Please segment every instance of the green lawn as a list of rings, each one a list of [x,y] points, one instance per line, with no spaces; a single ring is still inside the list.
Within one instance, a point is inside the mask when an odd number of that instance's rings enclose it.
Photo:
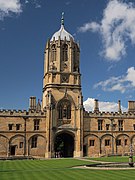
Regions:
[[[100,170],[80,169],[72,169],[72,166],[84,165],[85,164],[89,164],[91,163],[87,161],[83,161],[75,159],[52,159],[50,160],[28,160],[4,161],[0,161],[0,180],[43,180],[41,179],[48,180],[104,180],[106,179],[111,180],[116,179],[123,180],[134,179],[135,175],[135,170]]]
[[[93,158],[87,158],[87,159],[99,161],[108,162],[128,162],[129,158],[129,156],[110,156],[112,157],[107,157]],[[135,162],[135,155],[133,159],[134,159]]]

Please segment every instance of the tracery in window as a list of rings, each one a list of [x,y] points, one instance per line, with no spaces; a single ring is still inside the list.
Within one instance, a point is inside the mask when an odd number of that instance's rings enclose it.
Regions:
[[[66,100],[65,100],[63,101],[62,101],[58,107],[58,116],[59,114],[58,118],[61,119],[71,119],[71,105],[70,101]]]

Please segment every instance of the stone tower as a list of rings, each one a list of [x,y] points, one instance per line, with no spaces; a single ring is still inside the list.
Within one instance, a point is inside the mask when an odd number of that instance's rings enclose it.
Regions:
[[[72,35],[65,30],[64,23],[63,12],[61,20],[61,27],[52,37],[47,43],[45,48],[44,69],[43,86],[43,90],[42,109],[46,110],[46,141],[47,143],[45,157],[63,156],[64,157],[81,157],[83,154],[83,110],[81,85],[80,62],[80,52],[79,45],[75,41]]]

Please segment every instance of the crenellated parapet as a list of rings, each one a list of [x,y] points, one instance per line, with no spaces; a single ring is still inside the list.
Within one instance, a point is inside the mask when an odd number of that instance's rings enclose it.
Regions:
[[[121,107],[121,103],[119,99],[118,102],[118,111],[116,112],[108,112],[100,111],[99,104],[99,103],[97,99],[95,99],[95,103],[94,103],[95,105],[93,111],[88,112],[84,110],[84,118],[95,117],[102,118],[106,118],[104,117],[109,118],[135,118],[135,101],[129,101],[128,104],[128,108],[127,112],[122,112]]]
[[[30,110],[29,111],[25,110],[9,110],[4,109],[0,110],[0,117],[3,116],[7,116],[7,117],[11,116],[9,117],[16,116],[21,116],[19,117],[23,116],[21,117],[27,116],[25,117],[29,116],[27,117],[32,116],[45,116],[46,114],[46,112],[44,111]]]
[[[90,112],[84,111],[84,118],[93,117],[105,118],[104,117],[108,118],[106,117],[111,118],[126,118],[128,117],[131,118],[129,117],[133,118],[131,117],[135,118],[135,112],[120,112],[122,113],[118,112],[99,112],[101,111],[97,112],[91,111]]]

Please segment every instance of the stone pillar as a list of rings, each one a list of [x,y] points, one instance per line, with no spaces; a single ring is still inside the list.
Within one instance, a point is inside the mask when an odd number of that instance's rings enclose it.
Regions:
[[[81,103],[81,101],[78,105],[78,107],[77,114],[78,112],[77,118],[78,120],[77,125],[78,129],[76,133],[76,137],[75,137],[76,139],[75,144],[76,142],[75,147],[76,145],[74,153],[74,157],[82,157],[83,155],[83,107]],[[80,98],[81,99],[82,99],[81,95]]]

